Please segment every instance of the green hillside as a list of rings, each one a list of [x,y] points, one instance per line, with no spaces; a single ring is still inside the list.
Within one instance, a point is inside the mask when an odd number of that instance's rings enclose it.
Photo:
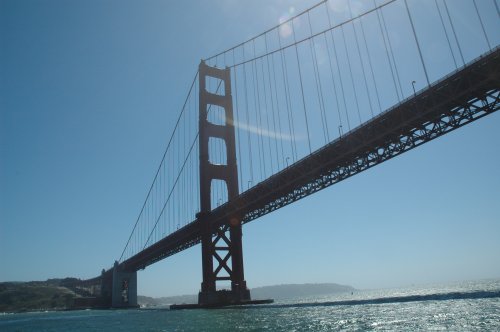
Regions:
[[[74,302],[74,298],[78,296],[75,292],[66,287],[62,286],[64,279],[52,279],[44,282],[6,282],[0,283],[0,312],[44,311],[45,310],[62,310],[71,308]]]

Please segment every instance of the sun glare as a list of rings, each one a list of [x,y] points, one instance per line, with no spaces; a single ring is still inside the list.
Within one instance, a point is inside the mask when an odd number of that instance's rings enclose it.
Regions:
[[[280,16],[279,21],[280,26],[279,28],[279,32],[281,37],[286,38],[290,36],[293,32],[292,27],[292,23],[290,22],[286,22],[293,16],[295,12],[295,8],[293,6],[289,8],[287,12]]]

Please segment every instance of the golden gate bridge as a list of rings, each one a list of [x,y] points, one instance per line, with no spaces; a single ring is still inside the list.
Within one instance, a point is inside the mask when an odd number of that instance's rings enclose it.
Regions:
[[[398,0],[361,2],[325,0],[252,38],[202,61],[194,78],[148,193],[121,254],[113,266],[95,278],[77,282],[77,287],[88,289],[94,298],[80,300],[82,306],[137,307],[137,271],[201,242],[203,271],[199,306],[213,306],[253,303],[244,277],[242,245],[242,225],[441,136],[498,110],[500,97],[500,14],[497,1]],[[464,12],[469,22],[464,26]]]

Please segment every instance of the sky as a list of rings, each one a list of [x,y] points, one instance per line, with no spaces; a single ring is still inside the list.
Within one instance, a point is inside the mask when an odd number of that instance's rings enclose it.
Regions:
[[[0,266],[0,281],[23,281],[62,277],[92,278],[119,258],[148,190],[200,60],[249,38],[278,23],[285,15],[311,7],[317,1],[269,0],[243,1],[220,0],[208,1],[114,1],[0,0]],[[416,284],[490,278],[500,278],[500,157],[498,153],[500,114],[495,113],[244,226],[243,247],[246,279],[249,287],[291,283],[334,282],[360,288],[395,287]],[[195,246],[138,272],[139,295],[164,296],[197,293],[201,282],[201,246]]]

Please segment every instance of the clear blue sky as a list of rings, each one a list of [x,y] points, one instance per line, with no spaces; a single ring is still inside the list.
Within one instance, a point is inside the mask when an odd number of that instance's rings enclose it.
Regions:
[[[118,259],[142,204],[200,59],[236,44],[274,25],[293,7],[300,12],[318,1],[269,0],[247,1],[99,1],[14,1],[0,0],[0,280],[40,280],[56,277],[94,277]],[[337,282],[360,288],[392,287],[417,283],[500,277],[500,130],[500,114],[494,114],[244,226],[244,255],[246,279],[250,287],[284,283]],[[139,294],[155,296],[197,293],[201,280],[201,248],[196,246],[139,272]]]

